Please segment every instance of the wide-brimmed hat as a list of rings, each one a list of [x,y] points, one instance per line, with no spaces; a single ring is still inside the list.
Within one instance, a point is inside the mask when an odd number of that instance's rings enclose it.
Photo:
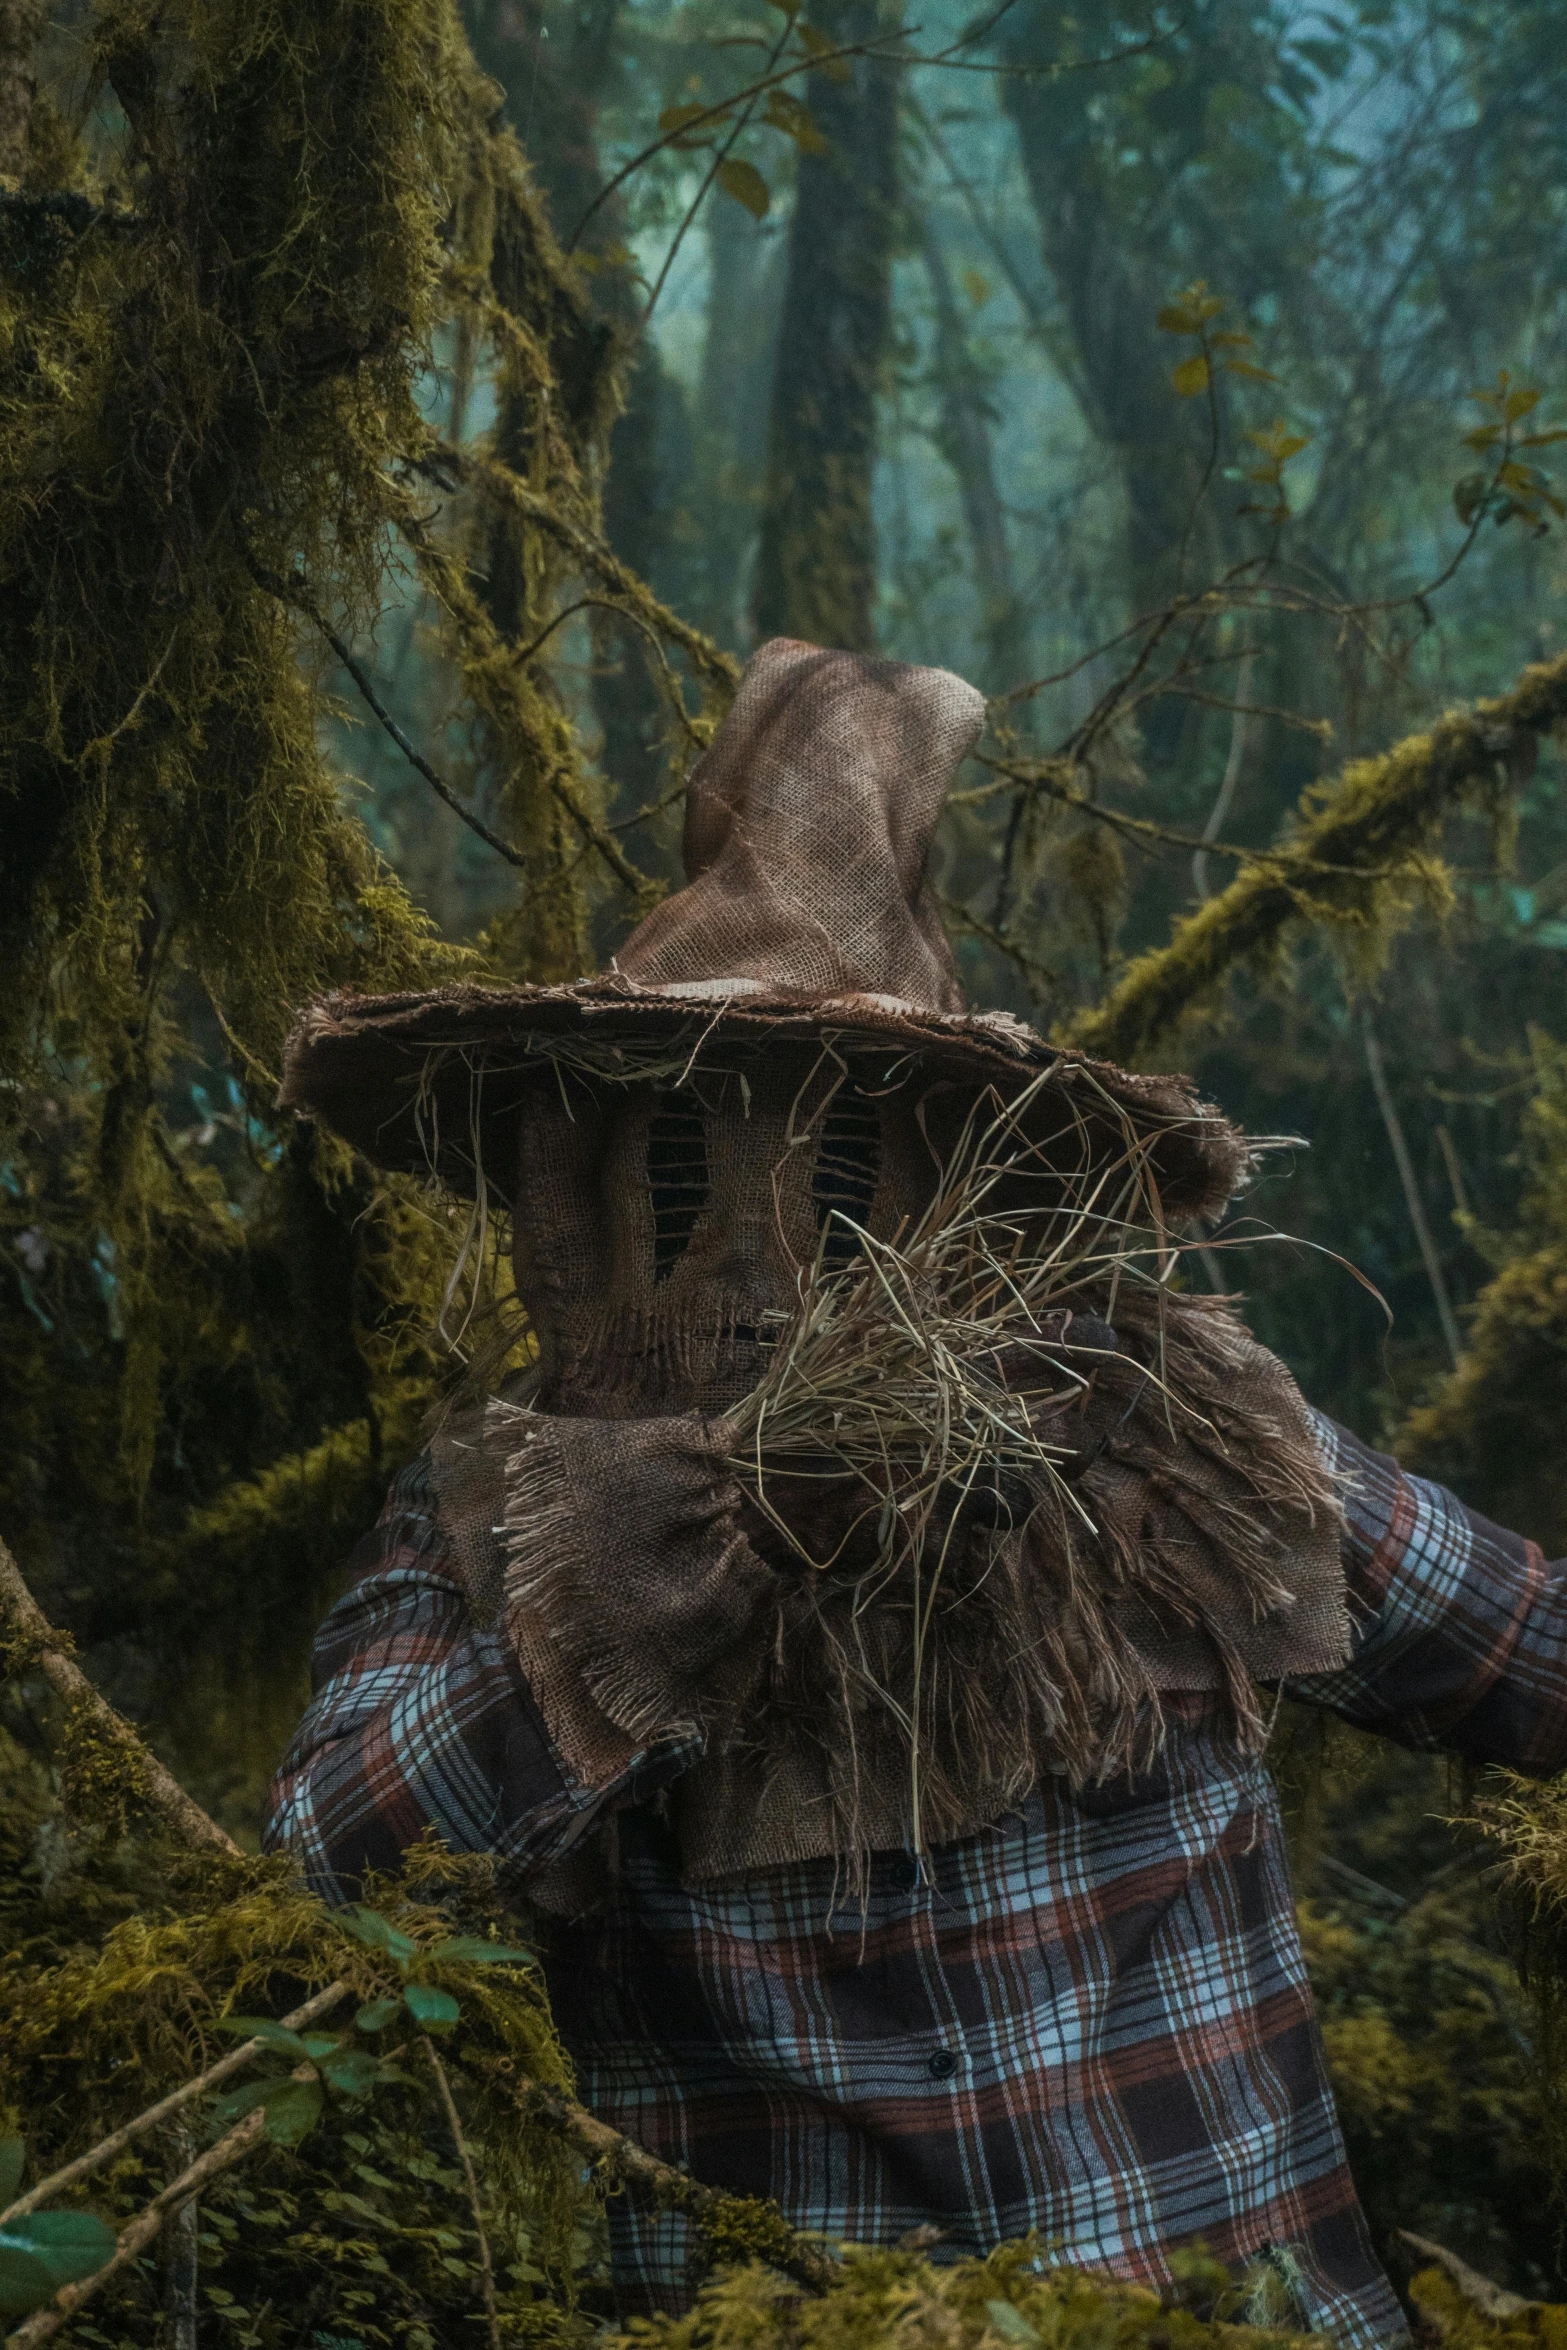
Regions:
[[[610,1080],[644,1077],[655,1061],[669,1083],[707,1054],[793,1039],[823,1042],[847,1056],[867,1050],[1005,1105],[1030,1091],[1041,1116],[1065,1112],[1119,1150],[1132,1134],[1166,1217],[1216,1214],[1241,1183],[1250,1159],[1248,1142],[1178,1076],[1137,1075],[1050,1044],[1013,1015],[967,1008],[926,866],[931,839],[953,776],[984,726],[983,696],[953,673],[776,638],[753,654],[732,707],[689,777],[683,847],[686,883],[636,926],[604,974],[568,985],[452,986],[420,993],[321,996],[304,1009],[287,1044],[280,1104],[321,1119],[376,1163],[473,1190],[480,1169],[506,1195],[518,1177],[516,1129],[521,1092],[549,1062]]]

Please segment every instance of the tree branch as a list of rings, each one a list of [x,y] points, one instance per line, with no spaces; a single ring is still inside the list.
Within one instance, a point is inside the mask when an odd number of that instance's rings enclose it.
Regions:
[[[124,1718],[99,1693],[70,1655],[70,1639],[52,1627],[32,1596],[8,1548],[0,1540],[0,1625],[3,1629],[0,1664],[15,1677],[37,1672],[77,1716],[83,1716],[124,1767],[127,1781],[143,1804],[189,1846],[238,1854],[238,1845],[183,1789]]]
[[[1428,733],[1411,736],[1380,756],[1353,762],[1332,785],[1314,787],[1299,804],[1296,835],[1247,865],[1225,890],[1177,926],[1168,944],[1136,959],[1107,999],[1078,1022],[1073,1040],[1091,1051],[1124,1061],[1144,1054],[1214,1003],[1239,967],[1267,962],[1301,926],[1327,924],[1366,930],[1393,914],[1389,892],[1417,881],[1446,820],[1460,809],[1494,799],[1530,772],[1540,739],[1567,724],[1567,659],[1526,668],[1509,694],[1442,717]]]

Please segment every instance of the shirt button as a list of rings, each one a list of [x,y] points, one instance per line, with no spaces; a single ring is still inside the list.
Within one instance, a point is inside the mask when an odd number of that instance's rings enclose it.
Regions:
[[[891,1862],[888,1873],[890,1884],[894,1890],[907,1892],[915,1889],[919,1882],[919,1863],[914,1855],[904,1855],[896,1858]]]
[[[950,2078],[957,2071],[958,2059],[950,2049],[941,2048],[934,2051],[928,2059],[927,2070],[931,2077],[938,2080]]]

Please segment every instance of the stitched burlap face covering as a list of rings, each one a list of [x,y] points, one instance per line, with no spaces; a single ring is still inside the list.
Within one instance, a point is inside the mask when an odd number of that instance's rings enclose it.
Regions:
[[[805,1857],[950,1840],[994,1820],[1051,1768],[1085,1781],[1152,1760],[1168,1692],[1206,1692],[1242,1744],[1262,1735],[1255,1681],[1332,1668],[1347,1653],[1337,1507],[1292,1381],[1220,1300],[1181,1294],[1175,1218],[1218,1207],[1244,1164],[1244,1145],[1173,1081],[1141,1079],[1049,1050],[1006,1023],[965,1012],[925,870],[947,782],[984,716],[979,696],[945,674],[782,643],[762,648],[689,788],[686,885],[639,926],[607,978],[578,987],[320,1008],[293,1050],[290,1085],[359,1135],[406,1135],[409,1079],[425,1136],[468,1130],[512,1201],[517,1285],[539,1348],[527,1390],[452,1419],[433,1451],[443,1516],[476,1613],[506,1625],[564,1756],[601,1781],[640,1753],[702,1741],[671,1802],[687,1872],[698,1879]]]

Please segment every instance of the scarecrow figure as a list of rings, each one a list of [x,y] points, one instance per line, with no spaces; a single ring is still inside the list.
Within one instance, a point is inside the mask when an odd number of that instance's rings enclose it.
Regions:
[[[660,2156],[832,2240],[886,2243],[929,2227],[941,2258],[1035,2231],[1066,2260],[1158,2285],[1193,2238],[1234,2265],[1282,2247],[1304,2325],[1362,2344],[1403,2330],[1348,2176],[1302,1960],[1263,1742],[1279,1690],[1399,1740],[1544,1774],[1567,1764],[1567,1586],[1536,1552],[1315,1414],[1226,1302],[1173,1284],[1186,1235],[1241,1187],[1254,1149],[1177,1078],[1127,1075],[964,1006],[925,865],[944,792],[983,723],[982,697],[951,674],[777,640],[761,648],[688,789],[684,886],[641,922],[606,975],[574,985],[324,1000],[291,1041],[284,1097],[387,1167],[434,1172],[484,1216],[505,1209],[534,1358],[498,1392],[453,1410],[391,1496],[316,1644],[316,1694],[275,1787],[269,1836],[338,1900],[433,1825],[454,1849],[492,1853],[544,1919],[548,1988],[587,2103]],[[614,2274],[625,2314],[686,2305],[686,2222],[611,2203]]]

